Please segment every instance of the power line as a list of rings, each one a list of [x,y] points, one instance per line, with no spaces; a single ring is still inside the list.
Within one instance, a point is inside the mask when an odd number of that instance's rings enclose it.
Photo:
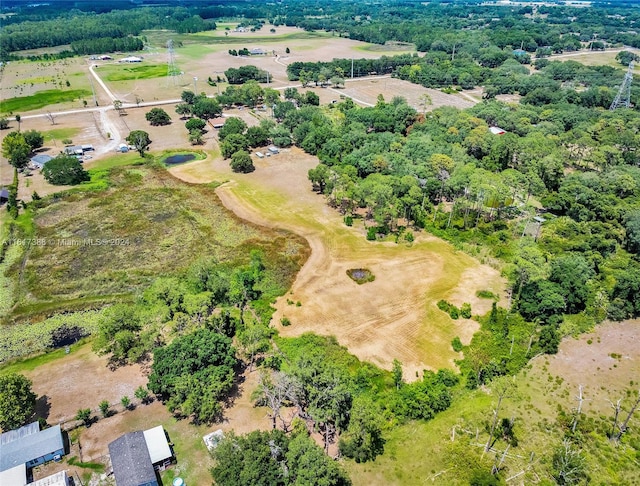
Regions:
[[[633,70],[635,65],[634,61],[630,61],[628,69],[622,84],[619,89],[619,90],[610,107],[610,110],[613,111],[618,108],[622,107],[626,108],[630,108],[631,106],[630,98],[631,94],[631,85],[633,78]]]
[[[167,71],[168,83],[174,86],[182,84],[182,76],[183,72],[179,70],[176,64],[175,60],[175,56],[173,44],[173,40],[171,38],[167,43],[168,54]]]

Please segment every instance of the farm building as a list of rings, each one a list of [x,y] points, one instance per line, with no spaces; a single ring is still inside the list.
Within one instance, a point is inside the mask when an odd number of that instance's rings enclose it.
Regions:
[[[124,63],[138,63],[142,62],[142,58],[134,56],[128,56],[130,57],[126,57],[119,60],[119,62]]]
[[[136,431],[124,435],[109,444],[109,451],[113,472],[117,486],[159,486],[156,471],[164,470],[173,460],[173,454],[167,440],[166,435],[162,426],[144,431]]]
[[[84,153],[83,149],[81,145],[75,145],[73,146],[65,146],[63,150],[65,154],[70,155],[81,155]]]
[[[490,126],[492,127],[489,127],[490,132],[495,135],[502,135],[506,133],[507,132],[503,129],[499,127],[495,126]]]
[[[42,169],[44,165],[44,164],[53,159],[54,158],[46,154],[38,154],[30,159],[30,168],[35,169]]]
[[[41,431],[39,423],[35,422],[21,428],[3,433],[0,437],[0,448],[2,452],[0,456],[0,484],[23,485],[27,484],[27,479],[32,468],[53,460],[58,461],[64,453],[64,444],[60,424]]]
[[[72,483],[69,478],[66,471],[62,471],[57,473],[38,480],[28,484],[28,486],[68,486]]]
[[[249,52],[250,55],[266,55],[267,52],[264,49],[260,48],[252,48]]]
[[[8,189],[4,188],[3,188],[1,189],[0,190],[0,204],[3,204],[8,201],[9,197],[9,193]]]
[[[211,124],[214,129],[219,129],[223,127],[226,121],[226,117],[217,117],[219,118],[210,119],[209,122]]]

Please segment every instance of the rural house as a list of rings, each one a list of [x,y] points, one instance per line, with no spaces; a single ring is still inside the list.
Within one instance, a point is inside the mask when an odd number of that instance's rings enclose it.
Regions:
[[[21,428],[3,433],[0,437],[0,485],[24,485],[28,483],[27,479],[31,474],[33,468],[52,460],[59,461],[64,453],[64,444],[60,424],[41,431],[39,423],[35,422]]]
[[[159,486],[156,471],[163,471],[173,460],[173,454],[162,425],[157,427],[144,431],[137,431],[126,434],[111,442],[108,447],[114,476],[115,476],[116,486]]]
[[[44,164],[53,159],[54,158],[46,154],[39,154],[37,155],[36,155],[30,159],[30,168],[38,170],[43,168]]]

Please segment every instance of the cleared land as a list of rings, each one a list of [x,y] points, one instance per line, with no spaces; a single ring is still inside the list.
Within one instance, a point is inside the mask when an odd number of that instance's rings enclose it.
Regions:
[[[497,271],[453,250],[449,244],[422,232],[411,247],[390,242],[367,242],[363,225],[351,228],[345,226],[339,213],[327,206],[325,199],[313,192],[307,178],[307,171],[317,164],[317,159],[294,147],[270,158],[254,160],[256,172],[246,175],[232,174],[225,160],[217,159],[200,161],[169,169],[173,175],[189,182],[230,181],[216,190],[225,206],[242,218],[265,226],[285,228],[305,237],[311,246],[312,254],[297,276],[290,293],[278,299],[273,321],[283,336],[294,336],[313,331],[320,334],[333,335],[355,355],[389,369],[394,358],[405,364],[405,377],[411,381],[424,368],[453,367],[457,354],[451,349],[450,342],[457,335],[466,343],[477,329],[477,322],[462,319],[454,321],[435,306],[442,297],[457,305],[470,301],[475,314],[489,311],[490,302],[475,297],[476,290],[487,289],[501,295],[504,284]],[[374,282],[358,285],[346,275],[348,268],[369,268],[376,277]],[[292,321],[291,327],[283,327],[278,323],[284,315]],[[287,304],[287,300],[301,302],[300,306]]]
[[[210,427],[191,425],[188,420],[176,420],[160,402],[155,401],[148,405],[139,404],[133,396],[136,388],[147,383],[146,373],[140,365],[121,367],[112,372],[107,366],[107,357],[97,357],[91,350],[91,343],[72,347],[71,353],[45,363],[32,370],[29,361],[14,366],[33,381],[33,390],[38,396],[38,411],[50,424],[73,420],[79,408],[91,408],[96,417],[101,417],[98,407],[99,401],[108,400],[116,413],[108,418],[101,418],[89,428],[82,427],[72,434],[75,439],[70,455],[61,463],[52,463],[36,472],[36,479],[64,469],[70,469],[81,476],[87,471],[67,464],[69,457],[76,456],[80,461],[102,463],[106,460],[109,442],[130,431],[147,429],[162,424],[174,443],[178,464],[162,474],[167,485],[174,476],[180,476],[191,484],[206,484],[210,482],[209,468],[213,465],[201,437],[216,429],[244,433],[258,429],[268,430],[271,426],[264,407],[254,407],[250,399],[251,393],[257,385],[258,372],[246,373],[240,376],[232,400],[232,406],[225,410],[223,422]],[[123,411],[119,400],[126,395],[137,405],[133,410]]]

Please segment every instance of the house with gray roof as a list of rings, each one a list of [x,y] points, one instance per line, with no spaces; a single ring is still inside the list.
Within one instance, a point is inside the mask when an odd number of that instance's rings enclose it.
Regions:
[[[39,154],[37,155],[36,155],[30,159],[30,164],[31,168],[36,169],[42,169],[44,165],[44,164],[53,159],[54,158],[46,154]]]
[[[0,434],[0,484],[27,484],[27,477],[31,469],[52,460],[59,460],[65,453],[61,427],[57,425],[41,431],[38,421],[17,429]],[[15,482],[17,478],[22,478],[20,483]]]
[[[157,486],[159,485],[147,446],[143,431],[136,431],[124,435],[110,443],[108,447],[114,476],[115,476],[116,486]]]
[[[156,471],[162,471],[174,461],[174,455],[169,444],[166,433],[161,425],[148,430],[132,432],[124,435],[109,444],[109,451],[113,472],[116,482],[116,486],[155,486],[159,484],[156,475]]]

